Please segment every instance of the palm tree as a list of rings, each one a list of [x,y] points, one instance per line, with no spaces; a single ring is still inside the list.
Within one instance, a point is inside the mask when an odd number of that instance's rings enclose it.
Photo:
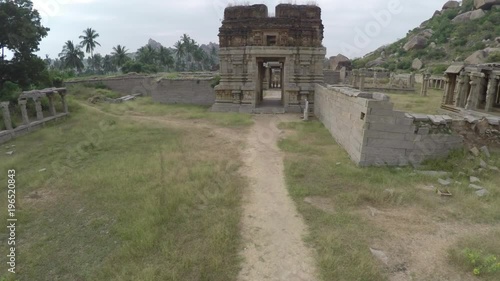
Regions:
[[[156,61],[158,55],[157,52],[151,45],[147,45],[140,48],[137,53],[137,60],[142,63],[145,64],[153,65],[157,62]]]
[[[80,44],[84,47],[86,48],[86,52],[91,54],[92,57],[93,55],[93,51],[96,47],[96,45],[101,46],[96,40],[95,42],[95,39],[100,36],[99,35],[96,31],[91,28],[87,28],[87,29],[83,31],[84,35],[78,37],[82,40]]]
[[[77,69],[78,72],[81,72],[84,67],[83,61],[82,61],[84,57],[84,53],[81,49],[81,46],[77,45],[75,46],[73,42],[70,40],[68,40],[63,47],[63,49],[59,56],[61,59],[65,68]]]
[[[100,74],[102,73],[103,63],[103,59],[102,55],[98,54],[96,54],[90,58],[90,64],[92,67],[95,73]]]
[[[113,57],[109,55],[106,55],[103,59],[102,65],[103,67],[104,72],[107,73],[111,72],[115,72],[117,71],[116,67],[114,63]]]
[[[160,61],[161,66],[166,66],[167,70],[174,65],[174,58],[173,58],[171,50],[162,46],[159,50],[158,53],[159,63]]]
[[[175,50],[176,48],[176,56],[178,60],[182,59],[186,54],[186,51],[184,47],[184,44],[179,39],[174,45]]]
[[[116,66],[121,67],[127,62],[128,58],[127,54],[128,50],[124,47],[126,46],[117,45],[116,47],[113,47],[113,50],[112,55],[115,61]]]
[[[205,60],[206,56],[207,56],[205,52],[201,47],[197,47],[193,52],[193,57],[195,61],[195,63],[196,61],[203,72],[204,70],[203,61]]]

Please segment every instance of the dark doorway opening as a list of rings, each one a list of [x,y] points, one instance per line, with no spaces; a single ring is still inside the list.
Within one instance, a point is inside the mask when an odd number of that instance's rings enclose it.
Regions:
[[[260,107],[284,107],[284,84],[285,58],[257,58],[257,62],[259,71],[258,77],[259,77],[258,85],[259,85],[257,93],[257,105]]]

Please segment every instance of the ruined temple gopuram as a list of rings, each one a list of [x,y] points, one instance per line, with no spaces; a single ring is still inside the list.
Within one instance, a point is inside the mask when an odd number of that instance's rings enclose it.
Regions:
[[[284,112],[302,112],[306,100],[313,103],[315,84],[323,82],[323,61],[327,52],[322,44],[324,27],[322,23],[320,7],[313,5],[303,5],[281,4],[276,7],[274,16],[270,16],[267,5],[235,6],[226,8],[219,35],[220,41],[220,84],[215,88],[216,94],[216,101],[213,107],[213,111],[225,111],[259,113],[259,108],[272,107],[278,107]]]

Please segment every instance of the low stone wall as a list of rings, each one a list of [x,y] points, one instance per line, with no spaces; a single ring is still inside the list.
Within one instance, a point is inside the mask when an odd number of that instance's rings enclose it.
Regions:
[[[411,164],[416,165],[427,159],[445,156],[452,150],[463,146],[463,137],[453,134],[450,128],[453,120],[446,116],[435,116],[419,115],[415,116],[404,112],[395,111],[389,97],[380,93],[368,93],[346,87],[326,87],[316,84],[315,103],[315,114],[330,132],[337,142],[345,148],[354,162],[360,166],[384,165],[399,166]]]
[[[12,130],[8,130],[0,131],[0,145],[12,139],[25,135],[29,133],[40,129],[44,127],[48,123],[54,122],[64,118],[68,116],[68,113],[61,113],[55,116],[47,117],[42,120],[32,122],[28,125],[23,125],[19,126]]]
[[[66,82],[65,85],[86,84],[103,84],[112,90],[126,95],[141,94],[145,96],[151,96],[153,101],[162,103],[173,104],[188,104],[210,106],[215,103],[215,91],[211,86],[212,78],[189,79],[191,78],[175,79],[163,79],[155,77],[134,75],[129,75],[120,77],[93,79],[78,81]]]
[[[331,85],[333,85],[341,83],[341,72],[339,71],[328,70],[324,70],[324,83]]]

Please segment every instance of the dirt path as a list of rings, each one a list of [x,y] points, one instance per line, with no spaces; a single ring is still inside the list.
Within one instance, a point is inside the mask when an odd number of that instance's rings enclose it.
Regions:
[[[316,273],[312,256],[312,250],[306,247],[302,239],[307,230],[305,225],[298,213],[292,200],[289,196],[285,185],[283,159],[282,154],[277,146],[280,130],[276,127],[282,117],[274,115],[255,116],[255,124],[252,128],[247,140],[247,147],[243,155],[245,164],[243,173],[250,179],[249,191],[245,195],[243,205],[244,210],[242,222],[242,228],[245,247],[243,254],[245,259],[238,281],[261,281],[265,280],[282,281],[316,281]]]

